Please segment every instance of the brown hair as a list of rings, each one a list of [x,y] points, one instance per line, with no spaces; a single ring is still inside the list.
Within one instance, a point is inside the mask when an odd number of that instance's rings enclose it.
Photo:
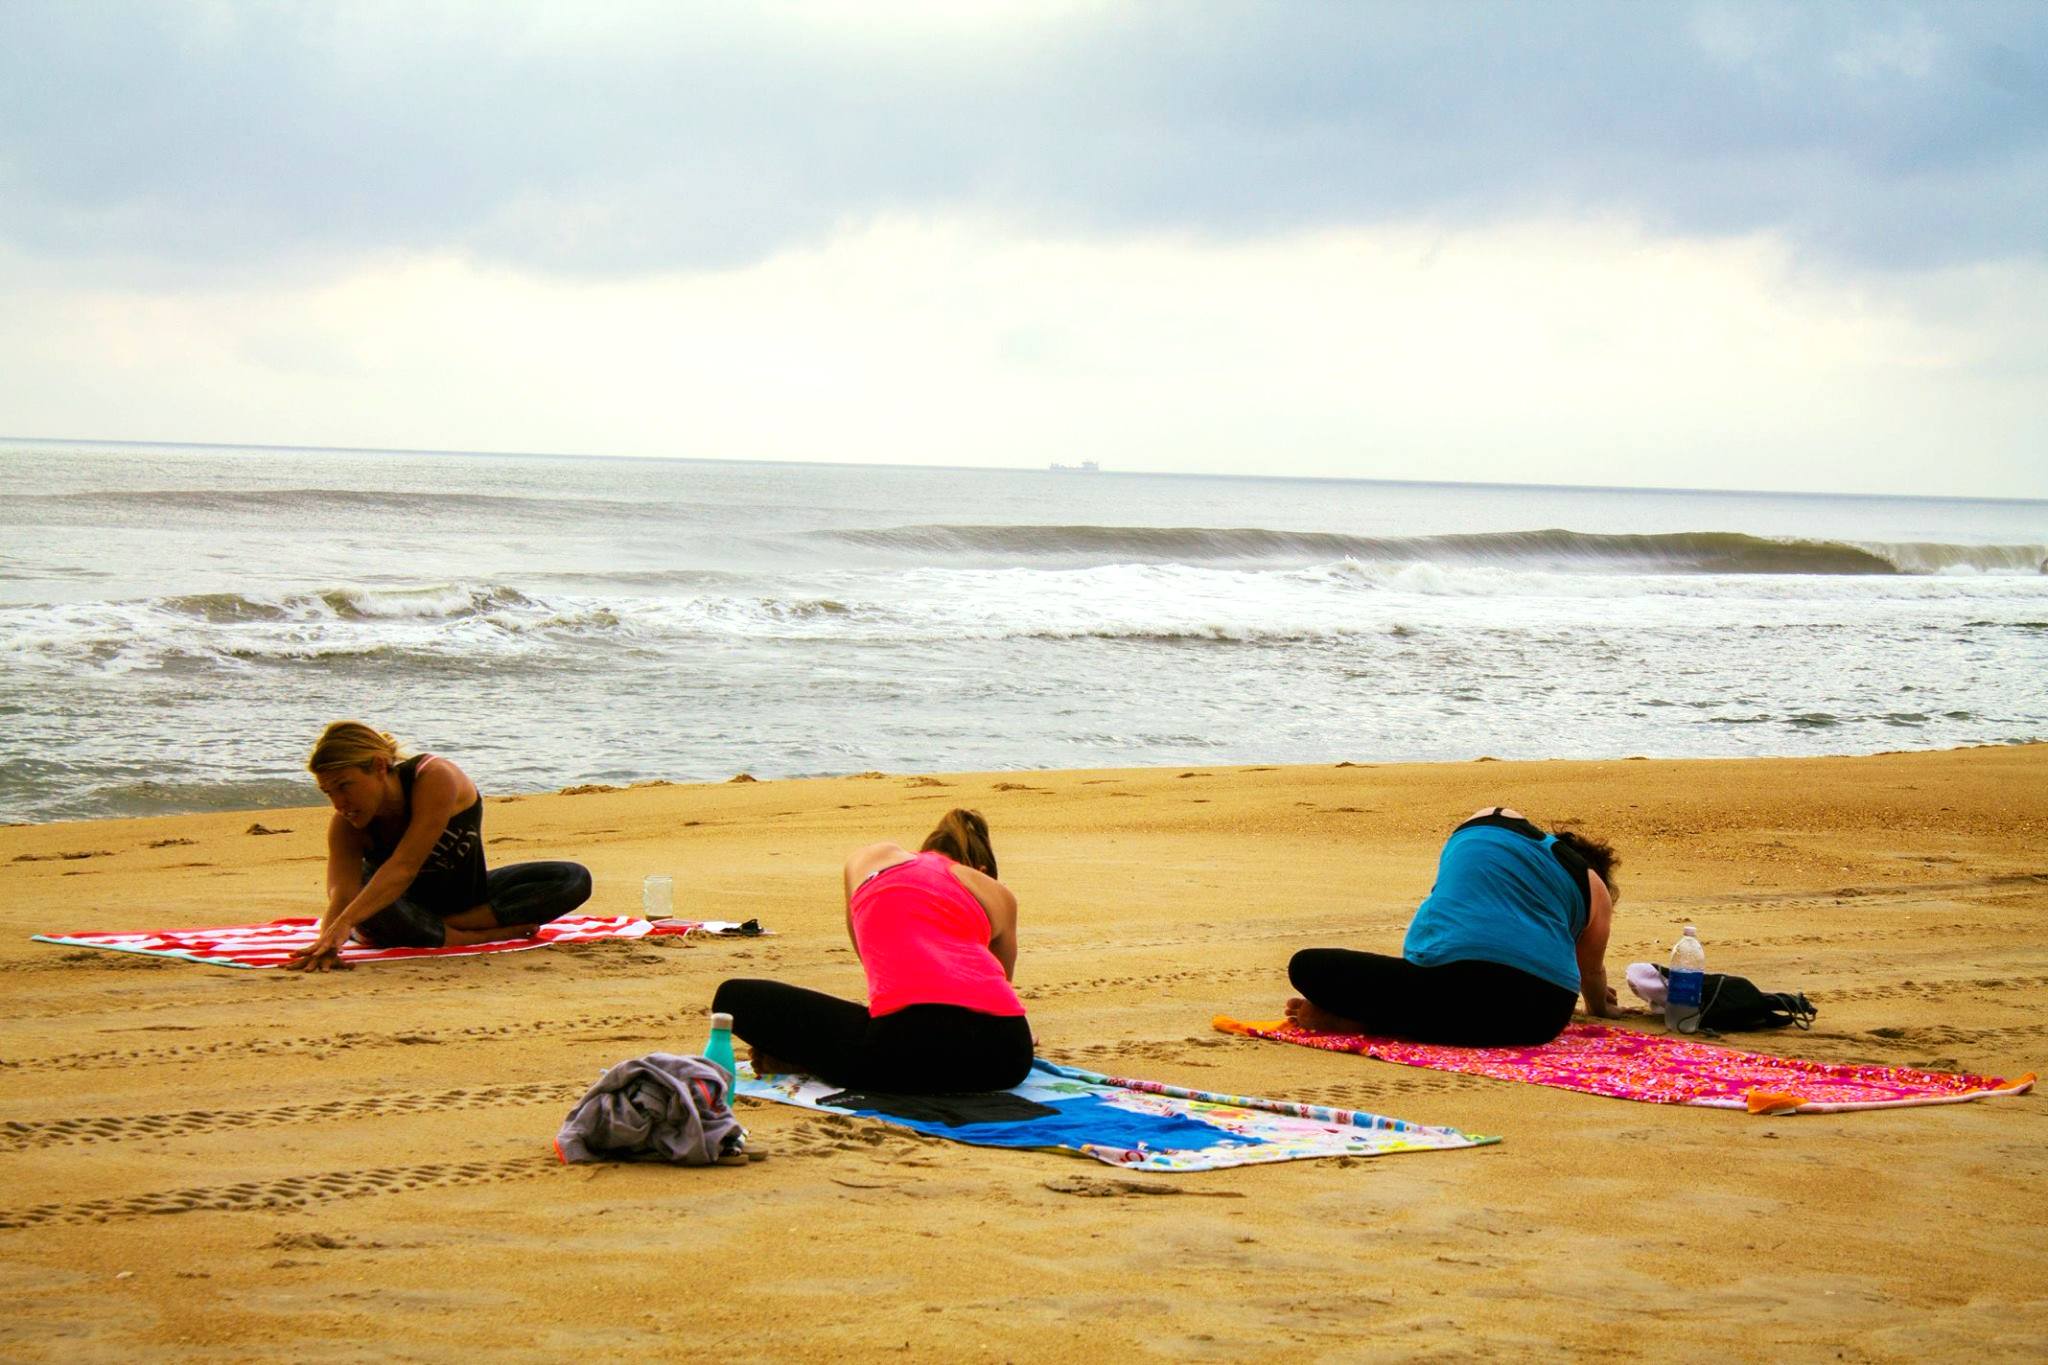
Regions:
[[[1568,828],[1558,828],[1553,831],[1558,841],[1577,852],[1607,886],[1612,899],[1618,901],[1620,897],[1613,870],[1621,864],[1621,858],[1610,845],[1596,838]]]
[[[996,859],[990,842],[987,822],[979,812],[956,807],[945,814],[923,843],[921,851],[937,851],[952,859],[993,877],[998,876]]]
[[[346,767],[368,768],[378,758],[395,765],[401,758],[399,744],[390,734],[376,730],[358,721],[336,721],[324,729],[307,760],[307,770],[316,774]]]

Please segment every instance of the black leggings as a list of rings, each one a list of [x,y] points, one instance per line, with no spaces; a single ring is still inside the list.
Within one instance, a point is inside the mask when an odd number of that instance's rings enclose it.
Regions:
[[[1310,1003],[1327,1012],[1357,1022],[1366,1033],[1432,1043],[1466,1046],[1538,1045],[1554,1039],[1569,1022],[1577,997],[1573,992],[1513,967],[1473,959],[1425,967],[1400,958],[1342,949],[1305,949],[1295,954],[1289,966],[1289,980]]]
[[[712,1010],[732,1015],[734,1033],[765,1054],[797,1070],[844,1088],[918,1094],[1004,1090],[1021,1082],[1030,1070],[1033,1056],[1032,1035],[1024,1016],[997,1016],[950,1005],[918,1004],[876,1018],[863,1006],[825,994],[770,980],[735,979],[722,982],[715,994]]]
[[[518,863],[486,872],[486,900],[498,926],[548,923],[575,910],[587,901],[593,888],[589,872],[578,863],[563,861]],[[469,911],[474,906],[427,907],[402,897],[358,925],[357,934],[376,947],[438,947],[446,944],[445,916]]]

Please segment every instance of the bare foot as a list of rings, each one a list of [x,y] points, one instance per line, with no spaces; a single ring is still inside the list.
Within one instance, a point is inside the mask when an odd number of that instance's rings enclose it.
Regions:
[[[1326,1011],[1300,997],[1290,997],[1286,1003],[1285,1012],[1288,1023],[1306,1031],[1345,1034],[1363,1033],[1365,1029],[1357,1022]]]
[[[535,937],[539,926],[534,924],[527,924],[465,929],[451,925],[445,926],[444,947],[475,946],[488,943]]]
[[[754,1075],[758,1077],[774,1074],[798,1074],[800,1070],[757,1048],[749,1047],[749,1062]]]

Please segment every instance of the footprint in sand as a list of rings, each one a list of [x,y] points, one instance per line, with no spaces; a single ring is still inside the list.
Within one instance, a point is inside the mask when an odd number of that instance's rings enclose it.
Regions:
[[[1056,1193],[1098,1198],[1124,1198],[1136,1196],[1177,1196],[1240,1199],[1247,1197],[1241,1192],[1190,1189],[1184,1184],[1144,1181],[1128,1178],[1110,1177],[1094,1178],[1074,1176],[1042,1181],[1042,1187]]]
[[[56,961],[67,967],[84,967],[110,971],[133,970],[145,967],[161,967],[174,965],[169,959],[127,954],[115,954],[97,950],[80,950],[75,952],[61,954]]]
[[[337,1236],[316,1231],[278,1233],[264,1246],[271,1249],[305,1251],[357,1249],[381,1249],[385,1244],[372,1241],[366,1242],[343,1236]]]

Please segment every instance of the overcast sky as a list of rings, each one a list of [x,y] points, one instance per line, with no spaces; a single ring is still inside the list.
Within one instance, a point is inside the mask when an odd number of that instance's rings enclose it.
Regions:
[[[2048,497],[2048,5],[2029,3],[1514,4],[910,2],[826,4],[261,4],[0,0],[0,435],[74,438],[1034,466],[1092,458],[1113,469]]]

